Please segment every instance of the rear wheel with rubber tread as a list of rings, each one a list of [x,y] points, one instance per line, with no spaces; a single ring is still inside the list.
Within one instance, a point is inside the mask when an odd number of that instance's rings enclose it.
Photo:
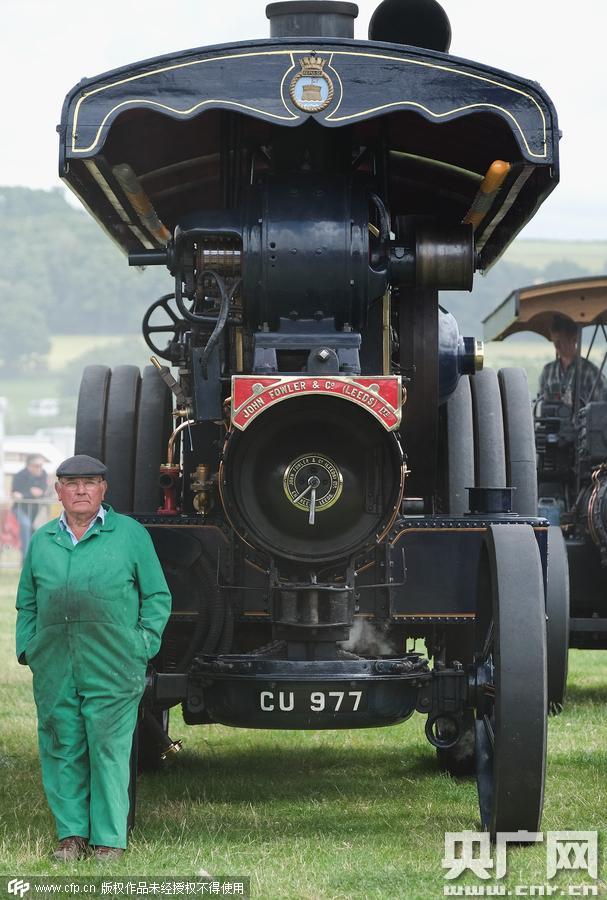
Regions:
[[[141,378],[138,366],[122,365],[113,369],[109,387],[105,433],[105,461],[108,471],[108,486],[106,499],[118,512],[133,512],[133,499],[135,452],[137,429],[139,395]]]
[[[486,368],[476,374],[471,380],[475,455],[475,487],[506,487],[506,470],[502,405],[497,373],[492,368]]]
[[[506,464],[506,484],[515,488],[512,500],[512,511],[523,516],[536,516],[538,504],[535,440],[533,418],[526,371],[521,368],[504,368],[499,370],[498,377],[502,402]]]
[[[106,420],[107,400],[111,375],[110,367],[99,365],[91,365],[84,368],[80,385],[75,428],[75,454],[85,454],[104,461],[104,440]]]
[[[441,459],[439,467],[440,495],[441,511],[449,515],[463,515],[468,509],[468,487],[474,487],[474,438],[470,381],[469,376],[462,376],[455,391],[444,405],[442,413],[442,438],[439,448]]]
[[[162,494],[159,484],[159,466],[166,461],[167,445],[171,432],[172,394],[154,366],[147,366],[143,372],[140,395],[135,457],[133,511],[143,513],[155,512],[162,502]]]
[[[461,516],[469,509],[468,488],[475,486],[475,464],[473,414],[470,381],[469,376],[462,376],[456,389],[443,407],[442,420],[441,463],[439,467],[441,512],[447,515]],[[473,775],[475,770],[475,733],[474,716],[472,710],[465,710],[461,720],[461,734],[455,745],[447,748],[437,748],[437,758],[440,768],[454,776]],[[473,641],[472,629],[468,626],[448,627],[445,640],[445,664],[449,667],[455,659],[465,667],[472,663]]]

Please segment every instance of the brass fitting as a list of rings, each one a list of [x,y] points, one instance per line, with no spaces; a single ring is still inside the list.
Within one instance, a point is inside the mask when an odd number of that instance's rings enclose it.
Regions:
[[[176,741],[172,741],[167,747],[165,747],[161,754],[161,760],[171,762],[174,757],[182,748],[182,743],[181,739]]]
[[[207,464],[199,464],[194,472],[191,473],[191,488],[194,493],[193,501],[193,505],[196,512],[204,516],[208,514],[213,504],[213,483],[210,479],[210,466]]]

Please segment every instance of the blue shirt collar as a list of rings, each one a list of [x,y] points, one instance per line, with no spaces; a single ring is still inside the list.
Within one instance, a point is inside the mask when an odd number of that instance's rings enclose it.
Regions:
[[[78,539],[68,524],[65,509],[61,513],[59,520],[59,527],[69,535],[74,545],[78,543]],[[103,524],[105,521],[106,509],[101,505],[95,515],[91,520],[87,528],[82,537],[99,521]]]

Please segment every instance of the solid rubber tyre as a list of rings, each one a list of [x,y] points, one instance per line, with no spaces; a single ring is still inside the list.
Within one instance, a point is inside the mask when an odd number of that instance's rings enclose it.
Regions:
[[[512,511],[522,516],[536,516],[538,505],[535,439],[533,418],[526,371],[521,368],[504,368],[499,370],[498,375],[502,403],[506,465],[506,485],[514,487]]]
[[[545,609],[542,566],[538,547],[532,527],[524,524],[501,524],[488,527],[479,570],[475,640],[476,775],[482,826],[495,839],[497,832],[539,831],[543,806],[546,756],[547,708],[547,679]]]
[[[548,696],[549,710],[553,715],[561,712],[565,698],[568,667],[570,586],[567,550],[564,537],[559,526],[550,526],[548,530],[547,588],[546,596]]]
[[[475,457],[475,487],[495,487],[502,488],[506,486],[506,469],[502,407],[500,390],[496,371],[487,367],[471,378]]]
[[[150,365],[143,370],[140,393],[135,454],[133,501],[133,511],[144,513],[155,512],[162,503],[162,492],[159,485],[159,466],[166,461],[167,446],[172,426],[172,396],[171,392],[154,367]]]
[[[108,471],[107,475],[108,483],[106,501],[118,511],[128,513],[133,511],[133,498],[135,455],[140,384],[141,380],[139,368],[131,365],[122,365],[113,369],[109,387],[105,433],[105,461]]]
[[[456,389],[444,405],[442,412],[442,439],[439,444],[439,494],[440,512],[448,515],[461,516],[469,509],[468,487],[475,487],[474,434],[470,380],[469,376],[461,376]],[[474,716],[471,710],[465,710],[461,722],[461,733],[456,745],[446,748],[437,748],[436,753],[440,768],[457,777],[475,774],[475,731]],[[448,666],[454,659],[466,666],[472,663],[472,644],[470,629],[459,626],[448,628],[446,638],[446,656],[445,661]]]
[[[469,376],[462,376],[455,391],[447,401],[444,410],[444,438],[442,471],[443,483],[442,511],[450,515],[462,515],[468,511],[469,501],[467,488],[475,486],[474,436],[470,380]]]
[[[83,371],[79,391],[75,429],[75,454],[85,454],[104,461],[104,440],[107,402],[111,373],[110,367],[99,365],[88,365]]]

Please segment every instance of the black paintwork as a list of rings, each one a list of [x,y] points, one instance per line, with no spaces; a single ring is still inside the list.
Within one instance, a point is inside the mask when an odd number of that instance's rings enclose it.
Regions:
[[[122,203],[123,196],[110,170],[113,165],[129,161],[145,186],[160,215],[171,230],[186,210],[194,177],[213,181],[220,176],[211,158],[220,145],[221,113],[236,113],[250,147],[270,141],[275,130],[294,129],[312,120],[326,129],[346,129],[350,144],[367,144],[379,125],[387,130],[390,150],[401,155],[393,160],[393,194],[401,192],[412,177],[426,182],[425,192],[434,195],[432,204],[449,209],[454,223],[462,220],[490,163],[501,158],[515,165],[507,188],[514,186],[519,198],[501,222],[490,228],[491,214],[477,234],[481,268],[488,268],[558,182],[558,129],[554,107],[538,85],[494,69],[434,51],[379,42],[300,38],[221,45],[152,59],[81,82],[66,97],[60,127],[60,173],[124,250],[135,251],[145,245],[128,226],[137,222],[127,201],[124,205],[120,216],[83,161],[93,158],[103,171],[105,182]],[[329,107],[312,115],[298,110],[289,97],[289,81],[300,71],[301,61],[313,49],[322,59],[335,88]],[[442,164],[438,168],[430,166],[432,159]],[[149,247],[157,242],[148,234]]]
[[[546,693],[542,648],[546,570],[546,521],[515,516],[488,502],[497,490],[486,486],[473,497],[476,515],[442,517],[439,405],[454,391],[462,373],[476,370],[475,342],[461,337],[454,319],[438,307],[438,290],[471,289],[474,269],[489,267],[558,181],[556,114],[538,85],[443,53],[377,41],[288,37],[196,50],[137,64],[80,84],[66,99],[61,128],[61,173],[135,264],[168,264],[176,291],[153,305],[143,324],[147,339],[163,332],[171,342],[162,355],[176,367],[179,422],[158,467],[168,515],[136,515],[152,535],[175,602],[145,699],[153,716],[182,700],[186,723],[216,722],[257,727],[361,727],[399,722],[417,709],[428,716],[427,737],[447,752],[475,713],[488,721],[500,707],[501,686],[491,673],[512,654],[521,670],[533,673],[518,699],[532,698],[533,731],[541,736]],[[500,632],[512,609],[500,609],[500,596],[530,575],[530,591],[509,622],[532,616],[538,627],[533,654],[512,644],[520,635]],[[504,181],[477,220],[468,217],[484,177],[496,159],[509,163]],[[162,423],[136,410],[121,430],[137,429],[146,465],[148,435]],[[394,11],[403,19],[401,0],[385,0],[371,32],[380,37]],[[498,769],[514,757],[506,741],[496,749],[496,785],[508,795]],[[307,9],[298,4],[286,8],[291,28],[303,26]],[[164,310],[168,325],[150,330],[150,313]],[[424,638],[428,660],[411,651],[407,641]],[[529,777],[541,794],[544,773],[535,766]],[[528,721],[524,717],[516,739],[524,742]],[[519,809],[503,823],[515,831]],[[524,828],[539,829],[522,811]],[[420,7],[437,10],[435,0],[423,0]],[[275,395],[266,407],[263,384]],[[510,577],[519,554],[526,563]],[[151,491],[148,512],[159,501]]]

